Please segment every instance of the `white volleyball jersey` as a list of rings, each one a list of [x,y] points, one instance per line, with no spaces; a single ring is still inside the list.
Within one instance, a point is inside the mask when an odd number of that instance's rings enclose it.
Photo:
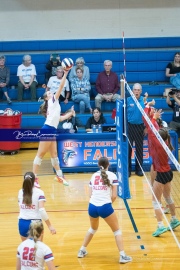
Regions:
[[[89,185],[92,189],[92,194],[89,202],[94,205],[97,206],[101,206],[105,204],[110,203],[112,202],[111,197],[111,186],[104,185],[103,182],[100,171],[99,171],[95,173],[91,177]],[[110,180],[110,184],[113,185],[118,185],[118,183],[117,176],[113,173],[109,171],[106,171],[107,176],[108,174],[108,179]]]
[[[40,241],[38,241],[37,240],[36,245],[33,239],[28,239],[24,241],[18,246],[17,255],[17,257],[20,258],[21,262],[21,270],[43,270],[44,268],[44,262],[48,262],[49,261],[54,260],[54,258],[51,250],[47,245]],[[36,246],[36,252],[35,259],[33,255],[35,244]]]
[[[23,189],[19,190],[18,199],[19,207],[20,211],[19,215],[19,219],[31,220],[32,219],[41,219],[41,215],[39,213],[39,202],[42,201],[46,201],[44,193],[41,189],[34,187],[33,190],[32,198],[32,202],[31,206],[29,206],[23,203]]]
[[[47,119],[46,117],[45,125],[46,124],[50,126],[55,127],[57,130],[57,127],[59,123],[60,118],[61,108],[59,104],[59,100],[56,99],[54,95],[53,97],[48,100]]]
[[[50,77],[50,78],[48,82],[47,87],[51,89],[48,90],[54,94],[56,93],[59,88],[60,84],[62,80],[63,79],[58,79],[57,76],[54,76]],[[69,84],[68,80],[66,79],[63,90],[62,89],[61,96],[63,96],[65,99],[65,91],[70,91]]]

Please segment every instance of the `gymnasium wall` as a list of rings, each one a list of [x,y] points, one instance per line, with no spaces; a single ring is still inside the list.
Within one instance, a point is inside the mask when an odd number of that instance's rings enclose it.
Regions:
[[[145,0],[28,0],[0,0],[0,41],[27,40],[46,40],[94,38],[115,38],[122,37],[123,29],[126,37],[157,37],[180,36],[179,22],[180,4],[180,0],[153,0],[149,1]]]

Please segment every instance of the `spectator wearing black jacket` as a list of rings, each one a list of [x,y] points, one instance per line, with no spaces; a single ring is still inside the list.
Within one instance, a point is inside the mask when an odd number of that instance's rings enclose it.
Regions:
[[[100,108],[99,107],[95,107],[92,111],[93,116],[90,117],[87,122],[85,128],[87,133],[88,132],[92,132],[92,126],[95,125],[99,125],[99,124],[101,125],[106,123],[106,120],[102,113]]]
[[[57,54],[51,54],[50,59],[47,63],[46,65],[46,69],[49,71],[45,73],[45,81],[47,85],[48,82],[50,77],[52,76],[56,76],[57,67],[60,66],[61,66],[60,56]]]

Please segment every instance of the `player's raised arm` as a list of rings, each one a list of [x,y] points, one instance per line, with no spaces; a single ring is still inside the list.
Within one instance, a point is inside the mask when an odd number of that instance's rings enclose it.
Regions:
[[[64,87],[68,72],[70,72],[68,70],[64,70],[64,74],[59,87],[56,93],[55,94],[56,99],[60,99],[59,98]]]

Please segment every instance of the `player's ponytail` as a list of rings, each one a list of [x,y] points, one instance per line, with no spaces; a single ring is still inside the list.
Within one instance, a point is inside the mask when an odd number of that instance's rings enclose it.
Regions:
[[[43,114],[46,118],[47,116],[48,102],[47,98],[46,100],[47,96],[47,93],[45,92],[43,96],[44,102],[43,103],[40,107],[38,113],[41,114]]]
[[[34,255],[34,259],[36,254],[37,249],[37,245],[36,244],[38,240],[41,236],[42,232],[43,234],[44,227],[42,221],[32,221],[30,225],[29,232],[28,231],[28,235],[31,239],[32,237],[35,243],[33,257]]]
[[[23,203],[27,205],[31,205],[32,203],[32,196],[34,184],[35,178],[35,176],[33,172],[28,172],[24,175],[23,188],[22,186],[23,190]]]
[[[106,168],[107,169],[109,165],[109,161],[108,161],[107,157],[101,157],[98,162],[98,166],[100,167],[101,175],[102,178],[105,185],[110,186],[111,186],[110,181],[108,178],[108,176],[106,172]]]
[[[167,129],[163,128],[161,128],[160,130],[159,128],[159,133],[163,140],[168,142],[168,146],[171,151],[174,150],[174,149],[171,143],[170,136]]]

